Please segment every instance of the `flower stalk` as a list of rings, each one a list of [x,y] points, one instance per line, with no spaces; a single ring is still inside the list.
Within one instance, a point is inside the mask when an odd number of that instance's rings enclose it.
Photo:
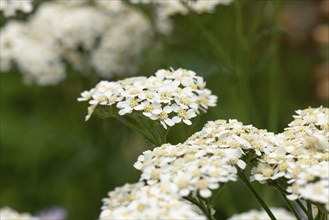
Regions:
[[[289,208],[296,218],[297,220],[301,220],[301,219],[297,212],[291,203],[291,201],[287,199],[285,194],[281,191],[279,191],[281,196],[282,196],[286,203]]]
[[[272,220],[276,220],[275,216],[273,214],[267,205],[264,201],[259,195],[250,183],[244,174],[244,173],[239,170],[238,173],[238,175],[243,182],[245,184],[255,197],[264,209],[270,218]]]
[[[201,211],[205,214],[208,220],[216,220],[216,219],[213,215],[212,208],[211,204],[207,201],[206,201],[200,197],[199,196],[195,197],[190,195],[191,196],[183,197],[187,200],[194,204],[198,207],[199,207]]]

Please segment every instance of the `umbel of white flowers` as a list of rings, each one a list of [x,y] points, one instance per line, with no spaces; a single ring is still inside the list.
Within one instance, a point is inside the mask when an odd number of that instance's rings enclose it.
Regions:
[[[23,75],[24,82],[35,83],[39,85],[55,85],[66,77],[66,67],[65,63],[69,63],[73,68],[85,74],[94,72],[103,78],[110,78],[116,75],[135,73],[141,60],[140,53],[150,44],[153,32],[149,20],[139,11],[133,7],[129,6],[123,1],[112,1],[96,0],[92,6],[87,1],[55,1],[42,3],[27,22],[9,21],[0,31],[0,68],[1,72],[8,72],[14,63]]]
[[[181,15],[187,15],[191,12],[195,12],[199,14],[204,13],[211,13],[215,11],[216,6],[221,5],[227,5],[231,4],[234,0],[130,0],[131,3],[136,4],[149,4],[154,6],[154,17],[156,28],[159,32],[166,35],[170,34],[172,30],[174,25],[171,17],[178,14]]]
[[[244,170],[246,166],[246,154],[262,155],[267,152],[272,146],[269,140],[275,135],[264,130],[260,130],[250,125],[244,125],[236,120],[218,120],[208,122],[203,129],[190,137],[187,141],[182,144],[175,145],[165,144],[150,151],[146,151],[140,156],[134,166],[137,169],[142,171],[141,180],[145,180],[150,185],[160,182],[166,182],[168,186],[178,189],[178,193],[182,196],[195,196],[199,195],[204,198],[208,198],[212,196],[212,191],[217,189],[223,184],[232,181],[236,181],[238,176],[238,169]]]
[[[17,11],[21,11],[25,13],[29,13],[33,10],[33,6],[32,4],[33,0],[25,0],[21,1],[17,0],[1,0],[0,3],[0,11],[1,13],[1,10],[5,17],[9,17],[14,16],[16,15]]]
[[[283,133],[277,135],[274,141],[274,147],[268,153],[263,155],[258,159],[258,163],[252,170],[251,180],[263,183],[270,181],[281,179],[285,179],[285,184],[281,187],[288,192],[287,198],[291,200],[302,199],[307,200],[324,205],[327,211],[329,211],[329,121],[329,108],[320,107],[318,108],[310,108],[296,111],[297,115],[294,116],[294,120],[290,123]]]
[[[202,112],[206,112],[208,108],[216,105],[217,97],[211,94],[211,91],[205,88],[206,84],[202,77],[198,76],[193,71],[184,69],[170,70],[161,69],[156,72],[155,76],[145,77],[133,77],[114,82],[102,81],[96,85],[96,87],[88,91],[84,91],[78,101],[88,101],[90,105],[88,108],[88,114],[85,119],[88,120],[98,106],[112,107],[117,111],[120,116],[128,115],[138,113],[146,118],[160,122],[165,129],[174,125],[182,122],[188,125],[192,124],[191,120]]]
[[[32,216],[31,214],[27,213],[20,213],[16,211],[11,208],[7,207],[4,207],[0,209],[0,219],[3,220],[41,220],[40,218]]]
[[[229,220],[270,220],[270,218],[266,212],[264,210],[260,211],[253,209],[249,211],[243,213],[235,214],[228,219]],[[296,220],[296,217],[289,212],[282,208],[270,207],[271,210],[276,218],[280,220]]]
[[[159,184],[150,186],[146,185],[142,182],[131,184],[126,184],[122,187],[118,187],[113,191],[109,192],[107,198],[103,199],[102,211],[100,215],[100,220],[117,219],[191,219],[206,220],[206,218],[198,208],[189,202],[180,198],[178,194],[172,191],[164,184]]]

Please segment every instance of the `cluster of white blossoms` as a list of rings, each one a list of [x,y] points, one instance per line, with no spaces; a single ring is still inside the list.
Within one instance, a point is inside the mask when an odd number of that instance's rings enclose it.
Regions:
[[[214,12],[216,6],[221,5],[227,5],[231,4],[234,0],[130,0],[131,3],[136,4],[140,3],[145,4],[153,4],[155,8],[155,17],[156,25],[159,31],[165,34],[169,34],[172,30],[173,26],[172,22],[170,18],[173,16],[178,14],[183,15],[187,15],[191,11],[201,14],[202,13],[209,13]]]
[[[201,111],[205,112],[208,108],[216,105],[217,97],[211,94],[211,91],[205,88],[206,84],[202,77],[198,76],[193,71],[182,69],[172,70],[167,70],[161,69],[156,72],[155,76],[145,77],[133,77],[113,82],[106,81],[102,81],[89,91],[83,91],[77,101],[88,101],[90,105],[88,109],[88,113],[86,120],[90,118],[97,106],[108,106],[115,107],[120,115],[124,115],[138,112],[149,119],[159,121],[165,129],[174,125],[182,122],[188,125],[192,124],[191,119],[199,115]]]
[[[189,13],[190,11],[194,11],[198,13],[209,13],[214,11],[217,5],[226,5],[230,4],[234,1],[232,0],[165,0],[167,1],[159,0],[130,0],[130,2],[135,4],[139,3],[146,4],[154,4],[160,17],[164,18],[168,18],[174,15],[178,14],[185,15]]]
[[[270,220],[270,218],[266,212],[264,210],[260,211],[254,209],[250,210],[250,211],[238,214],[236,214],[230,217],[228,220]],[[276,219],[285,220],[295,220],[296,218],[294,215],[282,208],[276,208],[272,207],[270,208],[273,214],[276,218]]]
[[[9,17],[14,16],[16,15],[17,11],[21,11],[25,13],[29,13],[33,10],[33,6],[32,1],[34,0],[0,0],[0,11],[1,13],[1,10],[5,17]]]
[[[251,150],[257,154],[261,154],[271,148],[267,140],[271,133],[256,128],[250,125],[246,126],[235,120],[217,120],[208,122],[201,131],[194,134],[187,141],[182,144],[175,145],[165,144],[152,150],[145,151],[134,165],[135,168],[142,171],[141,180],[145,180],[150,185],[160,182],[164,182],[173,189],[177,189],[180,196],[199,195],[204,198],[208,198],[212,196],[212,190],[218,189],[222,183],[237,180],[237,166],[241,169],[245,169],[246,165],[243,158],[247,151]]]
[[[86,1],[60,1],[46,2],[42,4],[27,22],[9,21],[1,31],[0,36],[1,55],[0,68],[1,72],[9,71],[12,67],[14,63],[23,74],[25,82],[34,82],[40,85],[53,85],[64,79],[66,75],[65,70],[65,63],[68,63],[76,69],[86,74],[91,72],[95,72],[100,76],[104,78],[110,78],[117,74],[131,74],[135,73],[141,60],[140,53],[150,44],[152,36],[152,31],[150,22],[143,14],[136,9],[126,4],[122,1],[110,1],[96,0],[92,6]]]
[[[0,219],[3,220],[41,220],[40,218],[36,217],[34,217],[28,213],[19,213],[16,211],[8,207],[4,207],[0,209]]]
[[[100,220],[117,219],[193,219],[206,220],[206,218],[196,206],[186,201],[181,199],[178,195],[174,193],[164,184],[159,184],[151,186],[148,186],[141,182],[131,184],[126,184],[121,187],[117,187],[115,190],[108,193],[108,198],[103,199],[104,202],[100,216]]]
[[[263,183],[269,180],[275,180],[281,177],[286,179],[287,185],[283,186],[288,193],[287,198],[293,200],[300,198],[323,204],[329,212],[329,209],[329,121],[329,108],[320,107],[318,108],[311,108],[296,111],[297,115],[294,116],[294,121],[292,121],[283,133],[277,135],[274,141],[275,147],[267,154],[261,157],[257,166],[252,169],[252,173],[251,180],[256,180]]]
[[[23,73],[23,80],[28,83],[35,82],[40,85],[55,84],[65,77],[65,68],[55,47],[51,46],[42,40],[32,36],[27,26],[20,22],[15,21],[11,21],[1,30],[0,37],[0,45],[1,49],[0,58],[0,69],[2,72],[9,71],[12,67],[13,61]]]

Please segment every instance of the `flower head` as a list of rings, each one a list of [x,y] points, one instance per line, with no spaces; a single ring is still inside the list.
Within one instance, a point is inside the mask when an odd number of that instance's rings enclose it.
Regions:
[[[266,212],[264,210],[260,211],[253,209],[244,213],[236,214],[230,217],[229,220],[270,220],[270,218]],[[276,218],[276,219],[293,220],[297,218],[294,215],[282,208],[274,208],[272,207],[270,208],[273,214]]]
[[[160,33],[166,34],[170,34],[173,28],[173,23],[171,17],[178,15],[187,15],[192,12],[195,12],[199,14],[204,13],[211,13],[215,11],[216,6],[221,5],[228,5],[234,1],[232,0],[130,0],[131,3],[136,4],[140,3],[145,4],[152,4],[155,8],[155,17],[156,27]]]
[[[173,192],[164,184],[159,184],[151,186],[143,185],[145,184],[141,182],[133,184],[125,184],[124,186],[116,188],[114,191],[109,192],[108,197],[103,200],[104,204],[100,216],[100,220],[113,219],[156,219],[160,218],[171,219],[195,219],[206,220],[205,216],[199,214],[200,210],[196,207],[188,202],[181,199],[178,195]]]
[[[146,151],[140,156],[134,166],[137,169],[142,171],[141,180],[145,180],[149,184],[154,184],[158,182],[165,183],[172,188],[177,190],[179,195],[186,196],[199,194],[202,198],[208,198],[212,196],[212,191],[217,189],[224,183],[237,180],[237,169],[245,169],[246,165],[244,158],[249,151],[255,154],[255,151],[264,152],[270,147],[265,140],[259,141],[266,136],[265,133],[251,126],[246,126],[235,120],[226,121],[224,120],[210,121],[205,125],[203,129],[190,137],[186,142],[176,145],[165,144],[150,151]],[[252,146],[256,143],[261,146],[256,149]]]
[[[58,83],[66,77],[65,63],[69,63],[74,69],[87,74],[93,70],[103,78],[109,78],[121,74],[135,74],[141,59],[140,53],[151,43],[152,29],[149,20],[140,12],[121,1],[108,1],[98,0],[92,5],[85,1],[60,1],[46,2],[41,4],[33,15],[25,22],[9,22],[1,30],[1,52],[0,71],[8,71],[14,62],[23,74],[25,81],[35,83],[39,85],[53,85]],[[8,0],[0,0],[1,4]],[[11,2],[27,2],[25,0]]]
[[[252,170],[251,180],[255,180],[265,184],[269,180],[275,180],[280,178],[284,178],[286,183],[285,188],[288,193],[287,198],[293,200],[300,198],[305,199],[325,205],[327,210],[329,210],[329,201],[328,197],[329,187],[329,145],[328,141],[329,135],[329,108],[320,107],[318,108],[310,108],[303,110],[297,110],[293,120],[283,133],[274,136],[272,140],[273,147],[266,155],[262,155],[258,160],[258,163]]]
[[[16,211],[8,207],[4,207],[0,209],[0,219],[3,220],[41,220],[40,218],[34,217],[28,213],[19,213]]]
[[[17,11],[21,11],[25,13],[30,13],[33,9],[32,0],[19,0],[21,1],[15,0],[1,0],[0,3],[0,11],[2,11],[5,17],[9,17],[14,16],[16,15]]]
[[[91,106],[108,106],[116,108],[119,115],[123,115],[135,113],[140,113],[145,117],[160,122],[164,128],[170,127],[182,122],[188,125],[192,124],[191,120],[202,112],[204,112],[210,107],[216,105],[217,97],[211,94],[210,90],[205,89],[205,83],[202,77],[198,76],[192,71],[183,69],[171,70],[162,70],[156,72],[155,76],[147,77],[134,77],[114,82],[102,81],[94,88],[89,91],[84,91],[78,101],[88,101]],[[89,118],[93,112],[91,110],[87,117]],[[200,102],[201,98],[204,101]]]

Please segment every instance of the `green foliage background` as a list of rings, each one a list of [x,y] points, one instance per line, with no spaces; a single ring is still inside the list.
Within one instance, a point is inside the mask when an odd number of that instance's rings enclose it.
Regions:
[[[1,74],[0,125],[0,162],[1,180],[0,207],[9,206],[21,211],[34,212],[53,206],[62,206],[68,210],[68,219],[96,219],[100,211],[101,201],[110,190],[127,182],[136,182],[140,174],[132,166],[139,154],[150,147],[139,134],[132,131],[113,119],[103,119],[93,118],[87,122],[84,121],[87,106],[83,103],[78,103],[76,99],[82,91],[93,87],[100,79],[94,76],[84,77],[70,69],[67,79],[57,86],[41,87],[23,84],[18,70]],[[159,36],[152,47],[143,54],[144,62],[139,71],[138,75],[150,75],[160,68],[181,67],[193,70],[204,77],[208,87],[219,97],[217,107],[210,109],[193,128],[178,128],[170,134],[170,141],[176,143],[184,140],[189,134],[201,129],[205,122],[209,120],[235,118],[245,123],[276,132],[282,131],[292,119],[295,110],[312,106],[327,105],[318,101],[314,95],[314,68],[318,61],[315,48],[292,46],[287,40],[290,36],[279,24],[279,16],[285,1],[238,1],[230,6],[219,6],[215,13],[198,15],[194,13],[184,16],[174,16],[175,30],[169,37]],[[218,195],[216,209],[218,219],[224,219],[234,213],[260,207],[258,203],[240,182],[227,185]],[[272,191],[255,184],[267,201],[274,206],[283,206],[283,201]]]

